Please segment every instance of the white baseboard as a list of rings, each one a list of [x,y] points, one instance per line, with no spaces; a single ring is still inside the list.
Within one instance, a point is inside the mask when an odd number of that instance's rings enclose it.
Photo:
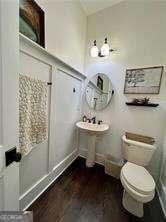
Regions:
[[[65,170],[78,156],[78,150],[76,149],[70,154],[56,166],[53,169],[50,173],[46,175],[39,181],[34,185],[20,197],[20,209],[22,210],[26,210],[41,194],[57,179]]]
[[[161,180],[160,179],[157,185],[157,191],[159,198],[160,203],[165,217],[166,219],[166,188],[163,184]]]
[[[95,160],[95,162],[101,165],[104,165],[105,159],[105,155],[104,154],[96,153]],[[85,149],[79,149],[78,151],[78,155],[84,158],[86,158],[87,154],[87,150]]]

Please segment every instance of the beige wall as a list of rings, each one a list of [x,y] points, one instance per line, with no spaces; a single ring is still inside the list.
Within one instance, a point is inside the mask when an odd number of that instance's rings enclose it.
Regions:
[[[125,1],[114,6],[99,12],[88,17],[86,52],[86,58],[85,71],[87,76],[89,77],[99,72],[108,74],[113,84],[115,91],[111,104],[106,110],[99,112],[94,112],[88,109],[86,105],[84,107],[84,113],[90,116],[96,115],[98,119],[101,119],[110,123],[110,134],[106,136],[97,143],[97,152],[103,154],[110,153],[115,156],[121,157],[121,136],[124,131],[128,131],[148,135],[156,138],[158,148],[152,161],[151,168],[153,175],[157,178],[159,174],[159,167],[162,143],[164,135],[164,126],[163,121],[165,121],[166,113],[166,90],[165,86],[166,82],[166,73],[163,74],[160,95],[151,95],[151,100],[160,104],[161,105],[157,108],[128,107],[124,102],[140,95],[132,95],[128,96],[123,94],[124,85],[125,71],[128,68],[146,67],[150,66],[165,65],[166,59],[166,46],[165,42],[166,36],[166,30],[165,26],[166,16],[166,2]],[[102,45],[105,37],[108,37],[109,43],[114,48],[118,50],[108,58],[90,58],[90,50],[93,40],[96,39],[99,47]],[[83,136],[82,136],[80,148],[83,149],[86,147],[86,143]]]
[[[45,33],[46,49],[53,54],[68,64],[72,66],[79,71],[83,72],[84,60],[85,49],[86,27],[87,18],[79,2],[80,1],[64,1],[42,0],[37,0],[38,4],[42,7],[45,12]]]

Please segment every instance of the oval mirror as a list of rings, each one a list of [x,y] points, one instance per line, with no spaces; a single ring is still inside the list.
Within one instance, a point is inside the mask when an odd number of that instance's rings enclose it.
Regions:
[[[100,73],[98,73],[90,79],[87,85],[85,93],[86,101],[90,108],[94,110],[102,110],[107,107],[111,100],[112,96],[114,92],[113,87],[111,81],[107,75]]]

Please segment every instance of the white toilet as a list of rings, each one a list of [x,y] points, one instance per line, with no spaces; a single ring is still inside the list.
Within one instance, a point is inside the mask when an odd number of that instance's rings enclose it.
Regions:
[[[123,146],[123,151],[124,159],[128,161],[122,168],[121,170],[121,174],[120,176],[121,182],[124,188],[123,199],[123,205],[126,210],[138,217],[143,217],[143,204],[148,202],[152,200],[154,198],[155,192],[155,183],[153,178],[150,174],[145,168],[149,163],[156,148],[154,145],[146,144],[148,143],[139,142],[127,139],[125,134],[122,136]]]

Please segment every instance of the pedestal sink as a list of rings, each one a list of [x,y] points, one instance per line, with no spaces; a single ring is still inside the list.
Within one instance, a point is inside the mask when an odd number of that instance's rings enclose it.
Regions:
[[[86,166],[89,167],[93,167],[93,166],[95,162],[95,156],[96,142],[96,138],[101,134],[105,132],[109,129],[109,125],[107,124],[94,124],[86,122],[77,122],[76,125],[79,129],[85,131],[87,133],[88,139],[88,149],[86,161]]]

